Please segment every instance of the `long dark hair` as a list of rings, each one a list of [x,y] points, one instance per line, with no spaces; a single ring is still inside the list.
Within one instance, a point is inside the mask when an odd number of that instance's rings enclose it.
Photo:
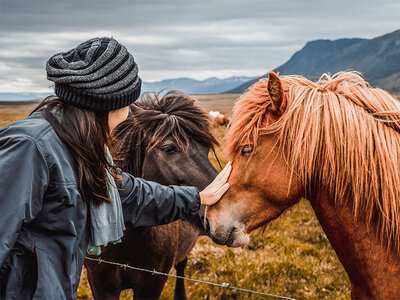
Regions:
[[[108,112],[95,112],[78,108],[68,104],[64,103],[54,96],[50,96],[45,99],[34,110],[31,114],[39,110],[44,112],[44,118],[50,123],[61,140],[69,149],[76,163],[76,173],[78,181],[79,189],[82,198],[86,203],[93,202],[96,206],[105,203],[110,203],[108,190],[106,169],[109,169],[114,178],[118,179],[118,173],[115,166],[111,165],[107,158],[105,146],[109,148],[114,157],[116,154],[113,149],[112,140],[109,130],[108,119]]]

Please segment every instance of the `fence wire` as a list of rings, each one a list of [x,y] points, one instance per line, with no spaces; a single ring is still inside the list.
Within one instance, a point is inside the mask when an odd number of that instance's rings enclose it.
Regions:
[[[277,295],[256,291],[233,286],[228,283],[218,283],[186,277],[165,273],[154,270],[145,269],[145,268],[134,267],[127,264],[123,264],[109,261],[99,258],[86,257],[87,260],[98,262],[99,264],[102,263],[113,265],[123,268],[124,270],[129,269],[150,273],[153,275],[159,275],[176,278],[206,284],[215,286],[223,288],[235,290],[264,296],[277,299],[292,300],[298,300],[294,298]]]

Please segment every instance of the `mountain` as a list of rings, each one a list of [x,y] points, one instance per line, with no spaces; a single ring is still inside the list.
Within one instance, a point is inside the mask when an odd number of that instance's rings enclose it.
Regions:
[[[345,70],[353,70],[360,71],[364,77],[371,85],[381,87],[395,93],[400,93],[400,30],[378,37],[371,39],[357,39],[319,40],[308,42],[301,50],[297,52],[284,64],[273,70],[283,75],[288,75],[295,74],[302,75],[312,80],[316,80],[324,73],[334,73]],[[233,89],[227,91],[227,93],[242,93],[251,85],[261,78],[265,78],[269,74],[266,74],[258,78],[249,81]]]
[[[52,94],[53,93],[0,93],[0,101],[27,101],[42,100],[48,96]]]
[[[142,87],[142,92],[157,92],[164,90],[175,89],[190,94],[218,94],[242,84],[254,78],[252,77],[233,77],[225,79],[221,79],[213,77],[202,81],[186,78],[168,79],[156,82],[143,82]],[[0,93],[0,101],[21,101],[42,100],[53,92],[47,93]]]
[[[396,73],[383,79],[377,81],[376,85],[384,89],[396,94],[400,94],[400,72],[399,72],[397,73]]]
[[[251,77],[233,77],[222,79],[213,77],[202,81],[186,78],[168,79],[156,82],[143,82],[142,88],[142,92],[158,92],[161,90],[167,90],[172,89],[179,90],[186,93],[191,94],[217,94],[234,88],[254,78]]]

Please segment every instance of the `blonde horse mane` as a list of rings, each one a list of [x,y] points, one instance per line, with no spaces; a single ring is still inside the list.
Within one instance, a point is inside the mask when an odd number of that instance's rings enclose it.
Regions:
[[[286,110],[279,119],[272,122],[268,113],[272,103],[267,87],[268,79],[262,79],[253,85],[238,101],[235,106],[231,124],[228,133],[228,152],[232,158],[240,151],[240,147],[247,144],[257,145],[258,136],[265,134],[275,134],[278,139],[277,145],[284,151],[287,162],[292,169],[300,178],[306,187],[316,184],[322,185],[328,189],[337,203],[341,204],[347,199],[351,199],[355,217],[361,217],[369,224],[377,224],[377,236],[390,247],[400,250],[400,103],[385,91],[371,87],[357,72],[341,72],[331,76],[325,73],[316,83],[300,76],[280,76],[287,103]]]

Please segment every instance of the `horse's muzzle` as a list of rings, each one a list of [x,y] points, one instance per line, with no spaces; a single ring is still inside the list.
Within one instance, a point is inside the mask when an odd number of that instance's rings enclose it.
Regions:
[[[189,222],[199,230],[201,235],[208,235],[209,231],[209,223],[207,226],[207,221],[205,217],[205,206],[202,205],[196,215],[188,219]]]

